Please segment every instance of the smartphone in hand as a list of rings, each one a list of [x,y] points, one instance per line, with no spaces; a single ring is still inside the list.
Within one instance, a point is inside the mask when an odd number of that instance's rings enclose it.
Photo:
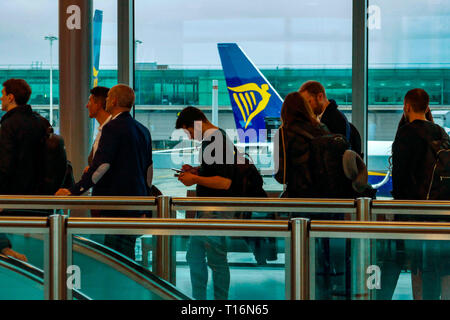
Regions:
[[[178,169],[172,168],[170,169],[176,172],[174,175],[174,177],[179,177],[180,173],[184,172],[183,171]]]

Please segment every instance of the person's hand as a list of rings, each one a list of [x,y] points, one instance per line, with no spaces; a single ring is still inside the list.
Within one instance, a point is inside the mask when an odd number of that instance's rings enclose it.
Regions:
[[[26,256],[15,251],[10,248],[5,248],[1,250],[1,253],[4,255],[9,256],[22,261],[26,262],[28,261]]]
[[[186,164],[182,166],[181,170],[184,172],[188,172],[194,174],[194,175],[198,175],[198,168],[190,166]]]
[[[89,171],[90,166],[87,166],[83,171],[83,173],[87,173],[88,169]]]
[[[183,172],[190,172],[193,168],[193,167],[187,164],[184,164],[181,169]]]
[[[186,186],[191,186],[195,184],[197,184],[196,179],[198,176],[193,174],[189,172],[184,172],[179,174],[178,180]]]
[[[55,196],[70,196],[71,194],[71,192],[67,189],[62,188],[58,190],[55,194]]]

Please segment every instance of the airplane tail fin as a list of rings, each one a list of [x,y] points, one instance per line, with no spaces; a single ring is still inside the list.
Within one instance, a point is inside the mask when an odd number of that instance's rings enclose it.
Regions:
[[[235,43],[219,43],[218,48],[230,98],[237,130],[238,129],[241,142],[256,142],[265,140],[265,137],[260,137],[259,130],[266,129],[265,118],[279,118],[283,101],[279,95],[261,72],[250,60],[239,46]],[[248,134],[251,130],[255,134]]]
[[[99,69],[100,57],[101,39],[102,33],[103,11],[99,10],[95,10],[93,22],[93,63],[94,63],[93,67],[93,71],[94,87],[98,86],[98,79]]]

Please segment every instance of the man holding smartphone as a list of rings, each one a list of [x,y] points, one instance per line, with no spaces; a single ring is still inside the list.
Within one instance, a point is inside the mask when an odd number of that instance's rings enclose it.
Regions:
[[[202,142],[199,167],[193,167],[189,165],[183,165],[181,171],[178,175],[178,180],[186,186],[196,185],[196,192],[198,197],[228,197],[233,196],[233,178],[235,173],[234,158],[234,145],[228,138],[225,132],[212,124],[208,120],[201,110],[193,107],[187,107],[180,114],[176,123],[176,129],[184,129],[191,138]],[[186,259],[189,263],[194,298],[200,300],[206,300],[208,276],[207,264],[212,270],[214,289],[214,299],[219,300],[227,300],[230,282],[230,273],[227,258],[226,237],[202,236],[190,237]],[[198,212],[196,218],[221,219],[234,217],[232,212]]]

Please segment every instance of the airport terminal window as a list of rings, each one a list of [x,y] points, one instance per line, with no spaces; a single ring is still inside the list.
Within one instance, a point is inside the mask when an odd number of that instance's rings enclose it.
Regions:
[[[402,0],[395,1],[383,0],[371,0],[369,8],[369,81],[368,85],[369,103],[369,124],[368,128],[369,152],[369,170],[386,173],[389,167],[388,159],[391,151],[390,146],[395,136],[398,124],[403,112],[403,98],[410,89],[417,88],[424,88],[430,96],[430,106],[436,123],[450,130],[450,59],[450,48],[448,47],[450,3],[442,1]]]
[[[59,101],[58,16],[58,7],[53,0],[27,1],[14,1],[0,0],[0,5],[3,11],[8,14],[9,18],[0,20],[0,41],[2,48],[0,63],[0,84],[10,78],[23,78],[29,83],[32,89],[32,95],[29,102],[35,110],[45,117],[50,120],[50,101],[52,96],[53,119],[52,123],[56,130],[59,131]],[[103,20],[101,26],[101,38],[100,61],[98,79],[98,85],[111,86],[117,84],[117,5],[115,1],[105,0],[93,0],[93,10],[100,10],[103,14]],[[50,93],[50,69],[52,69],[53,89]],[[10,21],[27,21],[27,23],[10,23]]]
[[[52,98],[53,122],[54,127],[59,127],[59,88],[58,57],[58,8],[54,0],[26,1],[16,1],[0,0],[0,6],[4,15],[7,15],[8,19],[0,19],[0,41],[2,48],[0,55],[0,84],[10,78],[21,78],[26,80],[32,88],[32,95],[29,102],[40,113],[48,119],[50,118],[50,102]],[[50,73],[52,77],[52,90],[50,90]],[[10,23],[13,21],[22,23]]]
[[[212,91],[212,80],[218,80],[219,126],[225,129],[236,129],[226,81],[218,49],[218,43],[237,43],[283,99],[291,91],[297,91],[303,82],[314,79],[324,84],[330,97],[338,102],[347,113],[351,113],[352,82],[351,78],[352,50],[352,0],[320,0],[307,2],[275,1],[261,0],[256,7],[254,2],[233,0],[223,2],[200,0],[187,1],[179,0],[164,1],[154,0],[135,0],[135,60],[136,118],[150,129],[153,140],[155,168],[155,185],[160,182],[164,194],[186,196],[186,188],[176,181],[169,186],[162,182],[172,175],[168,169],[175,165],[169,160],[171,148],[179,145],[171,137],[178,112],[188,105],[198,106],[211,119]],[[281,186],[268,176],[264,187],[269,190],[281,190]],[[186,147],[193,146],[186,142]]]

